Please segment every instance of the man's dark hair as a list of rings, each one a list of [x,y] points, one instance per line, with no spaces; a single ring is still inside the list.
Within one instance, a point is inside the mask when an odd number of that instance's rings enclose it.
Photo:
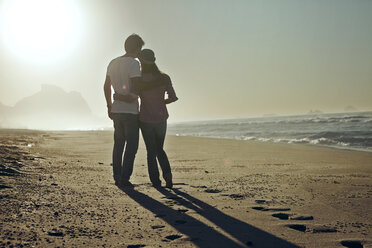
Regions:
[[[145,44],[141,37],[140,36],[136,34],[132,34],[126,39],[125,44],[125,51],[128,53],[134,52],[139,49],[141,49],[144,45]]]

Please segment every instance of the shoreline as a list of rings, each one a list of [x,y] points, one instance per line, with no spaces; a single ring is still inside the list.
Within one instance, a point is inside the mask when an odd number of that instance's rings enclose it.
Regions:
[[[202,138],[218,140],[231,140],[247,142],[269,143],[276,144],[300,145],[312,147],[320,147],[334,149],[339,150],[352,151],[361,152],[372,153],[372,150],[367,148],[362,148],[346,147],[327,145],[312,144],[306,143],[287,142],[277,141],[267,140],[269,141],[251,140],[237,139],[231,138],[215,137],[201,136],[185,135],[171,134],[167,134],[167,136],[174,137],[185,137]],[[49,130],[27,129],[16,129],[0,128],[0,133],[9,131],[12,132],[22,132],[31,133],[35,132],[42,133],[61,133],[78,132],[82,132],[86,133],[91,132],[112,132],[115,130],[58,130]],[[141,134],[140,137],[141,139]]]
[[[221,140],[231,140],[247,142],[254,142],[265,143],[280,144],[297,145],[301,145],[313,147],[319,147],[335,149],[340,150],[347,150],[360,152],[364,152],[371,153],[372,151],[372,150],[362,148],[344,147],[327,145],[323,145],[304,143],[299,143],[291,142],[293,143],[278,141],[267,140],[269,141],[252,140],[236,139],[230,138],[216,137],[200,136],[184,135],[170,134],[166,136],[185,137],[204,138],[210,139]]]
[[[286,247],[348,247],[343,245],[348,241],[371,247],[372,218],[367,210],[371,199],[372,153],[294,144],[187,137],[167,136],[165,146],[172,167],[175,186],[174,190],[155,190],[149,182],[146,163],[146,150],[141,139],[131,181],[137,186],[132,190],[120,190],[114,185],[112,177],[111,156],[113,140],[112,131],[76,131],[0,132],[0,143],[9,143],[10,148],[2,153],[0,163],[8,167],[21,163],[18,176],[2,176],[2,184],[12,187],[0,189],[1,203],[1,245],[7,247],[19,245],[42,247],[90,247],[94,246],[119,247],[165,247],[169,246],[188,247],[272,247],[279,243]],[[27,148],[29,142],[35,145]],[[20,148],[29,154],[22,154]]]

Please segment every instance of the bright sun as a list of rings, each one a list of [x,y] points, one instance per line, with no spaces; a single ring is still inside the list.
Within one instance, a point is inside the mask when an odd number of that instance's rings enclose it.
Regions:
[[[73,0],[7,0],[1,2],[1,36],[5,44],[12,53],[34,64],[55,62],[65,57],[70,55],[80,39],[83,30],[81,14]]]

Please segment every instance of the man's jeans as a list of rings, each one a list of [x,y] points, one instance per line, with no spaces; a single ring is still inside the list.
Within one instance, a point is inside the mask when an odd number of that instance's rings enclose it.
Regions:
[[[135,156],[137,152],[138,148],[139,134],[139,126],[138,115],[134,114],[122,113],[113,113],[114,129],[115,129],[114,134],[113,162],[113,171],[114,179],[117,180],[129,181],[129,179],[133,171],[133,167]],[[123,156],[124,145],[125,147],[124,158]]]
[[[163,148],[166,132],[167,126],[167,122],[157,123],[148,123],[140,122],[141,132],[146,146],[147,152],[148,170],[150,179],[153,185],[160,185],[161,183],[159,176],[159,172],[156,158],[158,159],[160,166],[162,170],[163,178],[166,180],[172,177],[171,170],[168,158]]]

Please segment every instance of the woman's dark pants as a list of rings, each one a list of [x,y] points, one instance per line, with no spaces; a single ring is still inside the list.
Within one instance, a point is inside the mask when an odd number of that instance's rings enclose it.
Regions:
[[[171,170],[168,158],[163,148],[166,133],[167,125],[167,121],[159,123],[150,123],[140,122],[140,126],[143,138],[146,146],[147,152],[148,170],[150,179],[153,185],[160,186],[161,182],[159,178],[159,172],[157,163],[157,159],[162,170],[163,177],[166,181],[172,178]]]

